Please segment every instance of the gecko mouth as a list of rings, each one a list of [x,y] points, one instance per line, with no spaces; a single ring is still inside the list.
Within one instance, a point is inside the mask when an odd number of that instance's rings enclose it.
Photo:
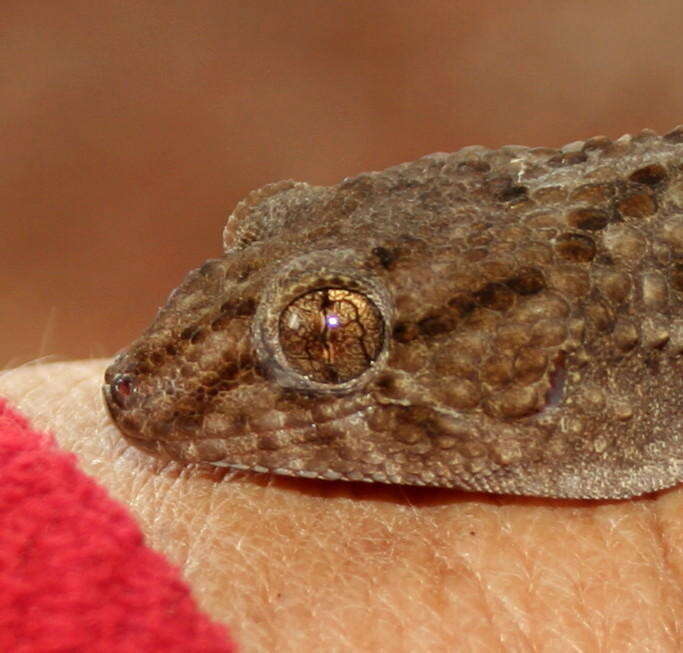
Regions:
[[[253,450],[273,448],[292,438],[312,444],[330,435],[321,436],[321,430],[337,427],[339,432],[344,432],[343,423],[352,420],[364,421],[373,401],[366,395],[343,401],[332,410],[328,402],[324,408],[312,404],[304,409],[256,410],[256,406],[266,401],[259,391],[253,397],[243,396],[231,406],[198,401],[191,393],[182,395],[157,391],[147,394],[136,382],[135,375],[127,372],[111,373],[102,389],[109,413],[123,436],[131,444],[147,453],[168,454],[171,458],[187,462],[202,462],[215,463],[219,459],[228,459],[228,450],[237,451],[243,454]]]
[[[201,426],[190,430],[178,425],[174,420],[163,422],[163,428],[168,432],[162,436],[147,438],[141,436],[140,432],[122,431],[125,438],[132,445],[144,451],[186,463],[206,463],[218,466],[251,469],[261,467],[260,471],[271,471],[282,466],[282,460],[276,463],[277,452],[292,447],[303,447],[307,449],[325,448],[334,440],[344,439],[356,421],[364,422],[372,405],[351,407],[330,417],[312,422],[285,425],[281,427],[271,426],[245,425],[234,429],[227,427],[223,433],[210,433]],[[157,428],[160,422],[154,422]]]

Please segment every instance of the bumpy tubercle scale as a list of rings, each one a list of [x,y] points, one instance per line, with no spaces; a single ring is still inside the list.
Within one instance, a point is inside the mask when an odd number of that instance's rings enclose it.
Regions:
[[[308,477],[450,487],[506,494],[586,498],[624,498],[668,487],[683,480],[683,126],[662,137],[649,130],[613,141],[601,136],[556,149],[507,146],[495,151],[474,145],[452,154],[438,153],[379,172],[362,174],[329,188],[285,180],[253,192],[235,208],[224,230],[225,255],[190,273],[160,311],[151,327],[114,361],[106,373],[105,398],[115,422],[128,440],[145,451],[179,460]]]

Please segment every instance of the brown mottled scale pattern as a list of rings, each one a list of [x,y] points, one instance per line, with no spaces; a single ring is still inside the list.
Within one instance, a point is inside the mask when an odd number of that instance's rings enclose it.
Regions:
[[[624,498],[671,486],[683,480],[683,127],[661,137],[649,130],[613,141],[601,136],[556,149],[507,146],[495,151],[474,145],[452,154],[438,153],[379,172],[362,174],[327,188],[285,180],[251,193],[229,217],[224,233],[225,254],[190,273],[141,337],[116,358],[106,374],[105,397],[114,420],[128,441],[149,452],[175,459],[307,477],[449,487],[497,493],[555,497]]]

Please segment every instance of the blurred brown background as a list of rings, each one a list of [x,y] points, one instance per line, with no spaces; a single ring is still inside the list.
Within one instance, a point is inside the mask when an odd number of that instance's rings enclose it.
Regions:
[[[679,0],[564,2],[497,1],[474,3],[458,0],[309,2],[300,0],[255,2],[140,0],[136,1],[6,0],[0,4],[0,261],[0,366],[14,365],[40,356],[79,357],[111,355],[140,332],[187,270],[220,253],[220,231],[227,213],[248,190],[281,177],[326,184],[368,169],[378,169],[434,151],[451,151],[474,142],[494,147],[509,143],[555,146],[601,133],[613,137],[648,126],[664,132],[683,121],[683,4]]]

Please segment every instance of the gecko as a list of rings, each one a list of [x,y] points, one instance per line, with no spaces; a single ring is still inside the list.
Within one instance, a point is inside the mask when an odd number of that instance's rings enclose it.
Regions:
[[[489,493],[559,498],[622,499],[669,487],[683,481],[683,129],[683,125],[662,136],[650,130],[612,140],[599,136],[558,148],[507,146],[495,150],[476,145],[349,178],[329,187],[291,181],[275,182],[250,193],[230,214],[223,232],[224,254],[190,272],[143,334],[116,357],[106,371],[103,394],[111,416],[126,440],[147,453],[186,463],[200,463],[307,478],[446,487]]]

